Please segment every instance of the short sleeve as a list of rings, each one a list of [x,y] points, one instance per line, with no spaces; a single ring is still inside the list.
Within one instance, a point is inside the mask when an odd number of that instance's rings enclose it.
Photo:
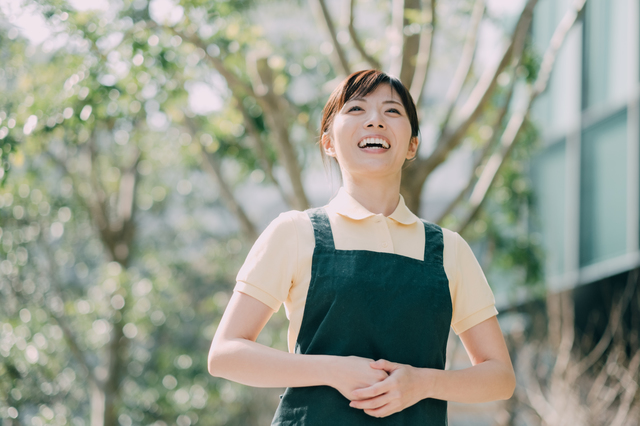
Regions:
[[[257,299],[276,311],[287,298],[296,270],[298,252],[296,228],[290,212],[282,214],[274,220],[270,224],[255,242],[237,276],[234,290],[248,295]]]
[[[452,322],[452,327],[455,333],[459,334],[495,315],[498,313],[495,307],[495,298],[483,272],[475,256],[466,241],[457,233],[447,230],[449,234],[445,241],[445,257],[452,256],[454,258],[445,259],[445,269],[449,265],[450,287],[453,309]],[[453,246],[447,249],[447,243]]]

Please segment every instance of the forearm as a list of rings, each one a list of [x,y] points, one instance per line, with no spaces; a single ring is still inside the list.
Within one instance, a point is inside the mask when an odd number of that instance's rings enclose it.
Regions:
[[[292,354],[265,346],[255,342],[260,332],[273,312],[267,305],[241,293],[234,293],[215,334],[209,354],[208,365],[210,374],[247,385],[258,387],[299,387],[327,385],[335,388],[348,398],[352,400],[352,392],[357,389],[364,388],[387,378],[387,372],[373,369],[369,365],[372,360],[353,356],[345,356]]]
[[[306,386],[329,385],[331,366],[334,357],[321,355],[307,355],[293,354],[268,347],[246,339],[237,338],[213,343],[209,356],[208,368],[212,375],[254,387],[297,387]]]
[[[460,370],[417,369],[421,379],[422,389],[424,397],[466,403],[478,403],[511,398],[515,388],[515,378],[512,367],[497,360],[488,360],[474,366]]]

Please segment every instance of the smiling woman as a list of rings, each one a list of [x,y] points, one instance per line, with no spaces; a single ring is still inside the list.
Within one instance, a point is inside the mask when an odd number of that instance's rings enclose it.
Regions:
[[[418,124],[415,106],[406,88],[396,79],[376,70],[354,72],[332,94],[323,112],[321,143],[322,153],[337,160],[345,185],[327,206],[302,212],[292,211],[279,215],[256,241],[237,277],[237,285],[214,337],[209,354],[209,373],[256,387],[287,387],[271,425],[447,425],[447,401],[478,402],[510,398],[515,386],[514,372],[496,317],[493,295],[469,246],[458,234],[417,218],[406,206],[399,192],[403,163],[415,156],[418,145]],[[289,321],[289,354],[256,343],[256,338],[270,317],[284,303]],[[474,366],[461,371],[445,371],[446,345],[450,327],[459,335]]]
[[[390,179],[399,181],[403,164],[406,159],[412,159],[417,152],[419,127],[416,109],[409,93],[399,80],[392,78],[381,72],[372,70],[365,72],[355,73],[346,80],[332,94],[323,112],[321,145],[323,153],[336,159],[340,167],[345,186],[353,186],[353,179],[361,180],[364,185],[380,187],[376,181]],[[391,194],[391,198],[397,199],[398,194]]]

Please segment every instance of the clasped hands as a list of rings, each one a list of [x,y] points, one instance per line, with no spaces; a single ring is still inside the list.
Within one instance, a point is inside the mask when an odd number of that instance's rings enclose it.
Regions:
[[[349,365],[343,365],[346,369],[340,379],[338,386],[334,386],[350,401],[350,406],[357,409],[362,409],[367,414],[374,417],[384,417],[399,412],[425,398],[424,392],[425,384],[418,373],[420,369],[408,365],[391,362],[383,359],[375,361],[357,357],[346,357],[342,359]]]

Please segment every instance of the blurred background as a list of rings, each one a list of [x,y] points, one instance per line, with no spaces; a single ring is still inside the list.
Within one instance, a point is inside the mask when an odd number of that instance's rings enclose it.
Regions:
[[[324,205],[341,185],[337,169],[322,164],[317,145],[321,109],[333,88],[352,71],[376,67],[401,78],[419,106],[421,133],[420,157],[404,169],[402,195],[416,214],[460,233],[471,244],[493,288],[518,379],[517,391],[511,400],[479,405],[449,404],[450,425],[638,425],[640,421],[640,378],[638,269],[640,265],[640,6],[636,0],[181,0],[0,0],[0,421],[5,425],[133,426],[269,425],[281,389],[253,389],[207,375],[207,349],[233,288],[235,276],[255,238],[279,212]],[[281,308],[258,338],[260,342],[286,351],[287,318]],[[448,346],[448,369],[470,365],[459,339],[452,334]]]

